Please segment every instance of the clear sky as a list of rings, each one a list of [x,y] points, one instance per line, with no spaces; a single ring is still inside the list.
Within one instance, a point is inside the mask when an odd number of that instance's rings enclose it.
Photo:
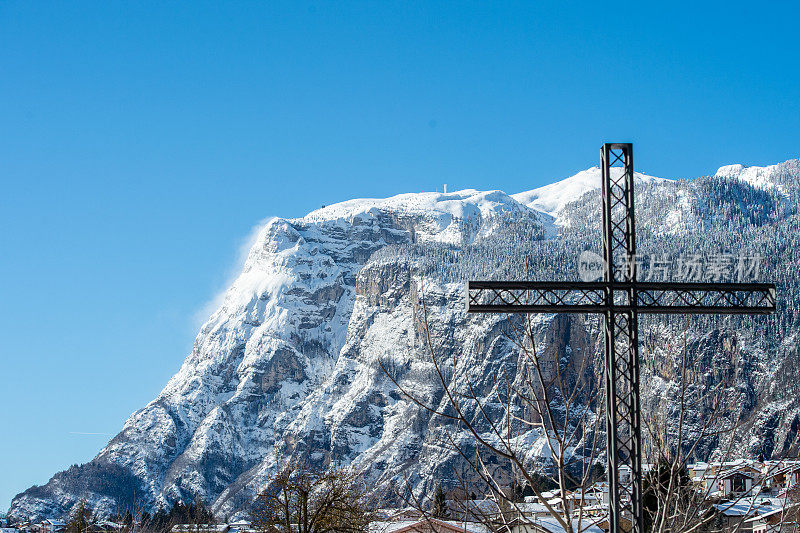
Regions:
[[[0,2],[0,10],[0,509],[5,509],[13,495],[70,464],[88,461],[136,410],[154,397],[187,355],[205,308],[236,269],[239,250],[253,226],[267,216],[300,216],[321,205],[356,197],[461,188],[528,190],[596,164],[603,141],[634,141],[637,169],[661,177],[695,177],[729,163],[769,164],[800,156],[800,47],[797,2],[559,2],[549,3],[117,2]]]

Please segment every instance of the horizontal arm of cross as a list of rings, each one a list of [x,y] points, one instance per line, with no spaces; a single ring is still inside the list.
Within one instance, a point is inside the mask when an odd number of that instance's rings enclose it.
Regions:
[[[618,311],[634,310],[643,313],[678,314],[767,314],[775,311],[776,303],[775,285],[759,283],[681,283],[659,282],[556,282],[470,281],[467,285],[467,311],[473,313],[603,313],[612,308]]]

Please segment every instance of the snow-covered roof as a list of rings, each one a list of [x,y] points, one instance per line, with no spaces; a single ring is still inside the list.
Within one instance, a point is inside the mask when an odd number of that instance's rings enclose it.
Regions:
[[[489,530],[481,524],[471,522],[467,522],[448,520],[441,520],[434,518],[425,518],[417,520],[397,521],[388,521],[372,522],[369,526],[369,533],[417,533],[426,526],[433,525],[438,533],[489,533]]]
[[[747,521],[752,522],[762,520],[766,520],[775,515],[782,513],[790,514],[795,512],[799,508],[796,506],[794,507],[780,507],[776,508],[771,511],[761,514],[752,518],[747,519]]]
[[[97,522],[97,526],[105,527],[113,529],[122,529],[124,526],[121,524],[114,522],[106,520],[102,521]]]
[[[517,502],[519,503],[514,503],[512,509],[524,513],[540,513],[549,512],[549,511],[546,505],[542,503],[530,502]]]
[[[226,524],[175,524],[172,529],[173,532],[193,532],[197,531],[210,532],[225,532],[230,527]]]
[[[728,477],[735,474],[741,474],[754,479],[761,473],[758,470],[747,464],[743,464],[729,469],[724,470],[718,474],[720,479]]]
[[[549,517],[535,517],[519,522],[521,524],[528,524],[542,529],[550,533],[565,533],[565,529],[555,518]],[[581,520],[573,519],[572,524],[573,531],[584,533],[606,533],[597,525],[600,519],[591,517],[583,517]]]
[[[768,476],[773,476],[800,471],[800,464],[792,464],[780,464],[773,467],[774,468],[766,469],[765,470],[764,474]]]
[[[775,508],[771,505],[766,503],[753,502],[748,500],[741,500],[743,501],[729,502],[725,502],[712,505],[716,510],[726,516],[750,516],[763,514],[767,512],[771,512]]]
[[[490,514],[498,512],[499,508],[496,502],[488,499],[483,499],[477,500],[449,500],[447,503],[449,508],[461,511],[476,511],[480,513]]]

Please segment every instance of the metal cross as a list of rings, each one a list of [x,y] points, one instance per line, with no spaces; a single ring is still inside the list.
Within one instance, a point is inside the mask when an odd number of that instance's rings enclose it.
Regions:
[[[629,512],[633,533],[643,533],[642,482],[641,458],[642,454],[637,315],[641,313],[680,314],[708,313],[715,314],[767,314],[776,311],[776,285],[761,283],[678,283],[637,281],[634,212],[634,183],[632,143],[605,143],[601,149],[602,191],[602,235],[604,270],[603,281],[584,282],[470,281],[467,288],[467,311],[474,313],[600,313],[604,315],[605,343],[605,382],[607,449],[610,513],[610,532],[623,531],[620,521],[622,510]],[[620,469],[623,465],[630,467],[631,483],[620,483]],[[621,166],[621,174],[616,178],[612,175],[611,168]]]

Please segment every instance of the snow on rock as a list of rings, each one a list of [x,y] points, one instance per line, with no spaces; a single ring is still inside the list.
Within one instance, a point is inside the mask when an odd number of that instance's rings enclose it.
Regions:
[[[512,195],[512,197],[524,205],[552,216],[557,216],[567,204],[579,200],[585,193],[601,188],[601,171],[599,167],[593,167],[551,184],[528,191]],[[637,182],[647,183],[670,181],[663,178],[659,178],[635,172],[634,177]],[[622,169],[615,166],[612,170],[612,176],[617,177],[621,175]]]
[[[715,174],[715,177],[725,179],[738,179],[748,183],[757,188],[768,188],[774,186],[774,174],[780,165],[775,165],[763,167],[753,166],[747,166],[740,164],[721,166]]]

